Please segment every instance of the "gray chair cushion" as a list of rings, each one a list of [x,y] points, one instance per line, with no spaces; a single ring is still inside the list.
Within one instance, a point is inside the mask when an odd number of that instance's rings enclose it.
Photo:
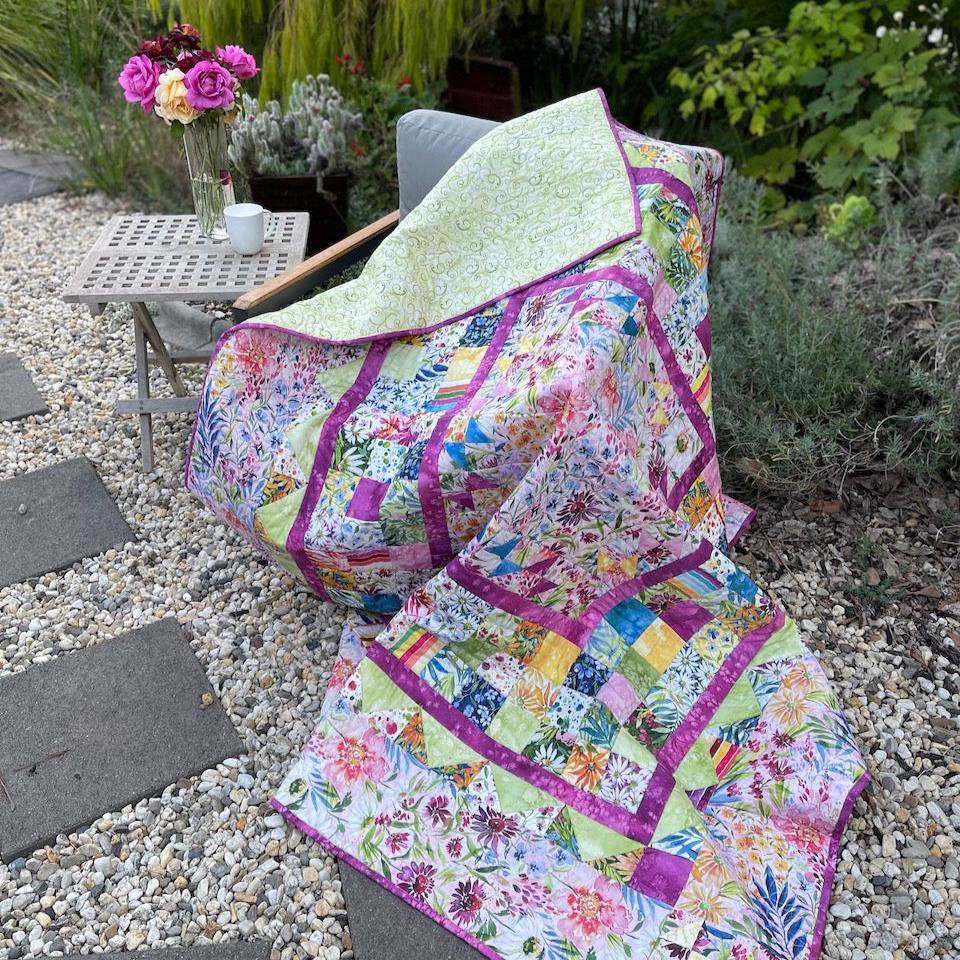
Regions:
[[[439,111],[421,109],[412,111],[402,116],[397,123],[397,155],[401,218],[411,211],[430,191],[450,167],[473,143],[498,124],[493,121]]]

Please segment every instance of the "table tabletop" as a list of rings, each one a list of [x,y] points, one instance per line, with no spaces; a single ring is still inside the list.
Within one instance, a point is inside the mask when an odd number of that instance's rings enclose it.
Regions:
[[[95,303],[177,300],[231,300],[303,261],[309,223],[308,213],[275,213],[276,232],[257,255],[244,256],[235,252],[228,241],[213,241],[200,235],[196,218],[188,215],[116,215],[108,222],[63,294],[66,302]]]

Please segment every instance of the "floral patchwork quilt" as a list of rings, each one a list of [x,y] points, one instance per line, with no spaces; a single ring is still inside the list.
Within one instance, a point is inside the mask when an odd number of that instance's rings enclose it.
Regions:
[[[351,608],[318,727],[272,801],[277,809],[320,843],[492,958],[567,960],[805,960],[819,953],[841,830],[867,778],[864,763],[822,670],[788,617],[729,556],[751,512],[722,493],[712,423],[707,271],[723,167],[716,152],[655,141],[613,122],[596,90],[511,122],[480,139],[377,251],[358,280],[227,331],[210,365],[187,458],[187,485],[217,514],[322,598]]]

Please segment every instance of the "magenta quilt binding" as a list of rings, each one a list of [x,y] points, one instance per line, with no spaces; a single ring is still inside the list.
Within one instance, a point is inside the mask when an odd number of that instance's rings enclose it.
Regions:
[[[836,869],[839,857],[839,846],[842,835],[851,816],[856,800],[872,779],[869,772],[865,772],[854,784],[848,793],[832,833],[826,860],[826,864],[816,922],[810,945],[809,960],[816,960],[820,955]]]

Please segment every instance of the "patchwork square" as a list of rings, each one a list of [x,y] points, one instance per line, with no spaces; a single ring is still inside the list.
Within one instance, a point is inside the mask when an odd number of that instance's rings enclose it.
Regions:
[[[570,668],[563,684],[588,696],[595,696],[597,692],[611,674],[611,669],[600,663],[587,653],[581,652]]]
[[[511,694],[511,699],[539,718],[544,719],[550,706],[556,701],[561,688],[533,667],[524,672]]]
[[[489,683],[473,671],[467,671],[467,678],[458,688],[452,702],[453,706],[481,728],[486,729],[504,703],[505,697]]]
[[[626,651],[619,666],[619,671],[641,698],[660,680],[660,672],[655,668],[643,657],[631,648]]]
[[[610,754],[609,750],[600,749],[589,745],[582,745],[578,743],[574,745],[561,775],[570,783],[588,792],[595,793],[599,790],[601,781],[609,760]]]
[[[414,626],[407,630],[393,647],[392,652],[406,666],[414,672],[420,673],[429,661],[433,657],[443,648],[443,642],[437,636],[418,626]]]
[[[487,729],[488,735],[515,751],[520,752],[534,736],[541,726],[539,718],[512,702],[506,702],[500,709]]]
[[[632,649],[639,654],[660,673],[664,671],[674,658],[684,643],[684,639],[661,618],[656,618],[633,644]]]
[[[579,729],[581,720],[593,704],[593,700],[582,695],[568,687],[561,687],[557,689],[556,695],[546,712],[547,718],[562,732],[575,737]]]
[[[644,631],[655,620],[655,615],[651,610],[634,598],[630,598],[618,604],[603,617],[629,644],[633,644]]]
[[[598,692],[598,697],[621,723],[626,721],[640,703],[640,698],[634,689],[624,676],[618,673],[613,673]]]
[[[580,649],[569,640],[551,631],[544,638],[538,650],[530,662],[530,665],[558,684],[562,684],[571,666],[580,654]]]
[[[584,651],[606,666],[616,670],[628,648],[624,640],[611,624],[605,620],[601,620],[588,641]]]
[[[611,750],[621,727],[619,721],[607,707],[601,703],[595,701],[581,719],[578,734],[578,738],[582,741],[586,741]]]
[[[652,776],[652,771],[643,767],[618,753],[611,753],[601,779],[599,793],[602,798],[629,809],[634,809],[640,805],[646,788]]]

